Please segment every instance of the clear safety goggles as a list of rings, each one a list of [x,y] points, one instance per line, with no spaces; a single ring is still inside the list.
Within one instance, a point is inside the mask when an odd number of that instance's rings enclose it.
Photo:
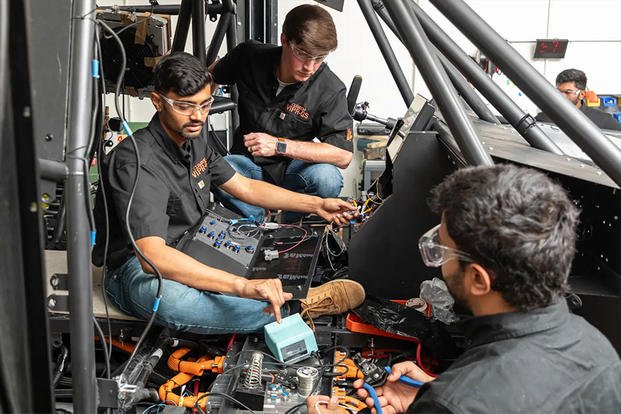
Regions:
[[[211,97],[200,105],[189,102],[176,100],[167,97],[160,93],[160,97],[171,106],[174,111],[183,115],[189,116],[194,114],[195,112],[200,111],[202,115],[208,114],[214,101],[214,97]]]
[[[320,63],[324,61],[327,58],[328,54],[319,55],[315,56],[310,54],[303,50],[297,47],[293,43],[289,43],[289,44],[294,56],[298,59],[303,62],[307,62]]]
[[[457,258],[469,262],[474,262],[474,259],[468,254],[459,250],[442,245],[439,239],[439,224],[428,231],[420,238],[418,243],[421,256],[425,265],[429,267],[439,267],[453,258]]]

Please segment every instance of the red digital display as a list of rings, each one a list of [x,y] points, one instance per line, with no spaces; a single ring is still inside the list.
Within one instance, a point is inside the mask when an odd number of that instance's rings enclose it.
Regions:
[[[533,58],[564,58],[567,48],[568,43],[568,39],[537,39]]]

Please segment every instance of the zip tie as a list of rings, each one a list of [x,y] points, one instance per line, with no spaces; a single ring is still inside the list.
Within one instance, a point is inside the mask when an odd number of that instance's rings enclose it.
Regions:
[[[122,125],[123,129],[126,133],[128,136],[132,136],[133,134],[129,126],[125,120],[123,120]]]
[[[91,230],[90,233],[90,244],[91,246],[95,246],[96,242],[96,230]]]
[[[100,77],[99,72],[100,74],[100,64],[99,60],[95,59],[94,58],[91,62],[91,74],[93,78],[99,79]]]
[[[152,309],[154,313],[158,310],[161,298],[160,297],[156,297],[154,300],[153,307]]]

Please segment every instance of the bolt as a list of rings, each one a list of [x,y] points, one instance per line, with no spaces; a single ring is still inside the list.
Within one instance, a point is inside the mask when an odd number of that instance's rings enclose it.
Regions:
[[[46,134],[45,139],[47,142],[48,140],[48,142],[53,140],[54,139],[54,135],[52,133],[47,133],[49,134]]]
[[[55,308],[56,304],[56,300],[52,298],[50,298],[48,302],[48,307],[51,308]]]

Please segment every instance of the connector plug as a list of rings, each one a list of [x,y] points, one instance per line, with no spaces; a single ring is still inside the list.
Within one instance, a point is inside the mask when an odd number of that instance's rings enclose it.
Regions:
[[[276,259],[278,259],[279,255],[279,252],[276,250],[264,250],[264,257],[266,261],[270,261]]]

